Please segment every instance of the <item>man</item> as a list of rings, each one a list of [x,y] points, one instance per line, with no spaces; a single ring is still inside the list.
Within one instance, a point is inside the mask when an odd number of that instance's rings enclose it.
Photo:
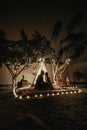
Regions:
[[[42,89],[44,86],[44,82],[43,78],[44,72],[43,69],[37,78],[36,82],[36,86],[35,89]]]

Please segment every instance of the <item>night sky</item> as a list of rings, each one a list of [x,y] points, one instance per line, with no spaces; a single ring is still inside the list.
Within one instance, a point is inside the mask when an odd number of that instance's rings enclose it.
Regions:
[[[51,36],[54,25],[57,21],[57,20],[61,20],[64,24],[69,23],[69,22],[73,17],[76,13],[81,12],[83,12],[85,16],[84,18],[84,22],[82,26],[83,31],[84,30],[87,30],[87,4],[86,0],[51,0],[31,0],[25,1],[27,0],[21,1],[14,1],[12,0],[11,2],[7,0],[7,1],[2,0],[4,1],[1,2],[0,0],[0,29],[7,33],[6,38],[12,40],[17,40],[21,39],[20,34],[20,30],[23,29],[24,29],[27,34],[28,38],[30,38],[32,34],[33,34],[35,30],[39,31],[42,35],[45,35],[49,40],[51,37]]]

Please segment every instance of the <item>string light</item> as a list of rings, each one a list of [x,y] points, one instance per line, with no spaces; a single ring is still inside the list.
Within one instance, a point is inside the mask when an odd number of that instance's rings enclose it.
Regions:
[[[74,93],[79,93],[83,91],[81,89],[77,89],[76,87],[76,89],[72,87],[72,89],[69,88],[68,91],[64,91],[63,89],[63,91],[54,93],[55,92],[49,91],[49,94],[48,92],[46,93],[41,94],[43,93],[38,94],[40,95],[34,94],[36,95],[32,96],[32,99],[35,98],[39,97],[38,98],[44,97],[48,96],[46,97],[59,95],[68,94],[74,94],[72,93],[76,94]],[[15,97],[19,97],[20,100],[21,99],[23,98],[22,95],[18,96],[19,95],[15,94]],[[28,99],[31,97],[28,95],[25,97]]]

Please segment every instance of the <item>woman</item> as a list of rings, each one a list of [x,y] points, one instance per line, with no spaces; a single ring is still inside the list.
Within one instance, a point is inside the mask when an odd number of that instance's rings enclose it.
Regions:
[[[49,75],[48,77],[48,72],[46,72],[45,75],[45,79],[47,88],[52,89],[53,89],[53,88]]]

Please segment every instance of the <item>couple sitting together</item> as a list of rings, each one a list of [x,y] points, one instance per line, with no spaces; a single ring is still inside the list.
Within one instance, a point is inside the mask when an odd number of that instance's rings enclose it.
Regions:
[[[48,75],[48,72],[45,73],[45,75],[43,69],[37,78],[36,82],[35,89],[41,90],[46,89],[53,89],[53,88],[52,84]],[[44,77],[42,76],[45,76],[45,80],[44,82]]]

